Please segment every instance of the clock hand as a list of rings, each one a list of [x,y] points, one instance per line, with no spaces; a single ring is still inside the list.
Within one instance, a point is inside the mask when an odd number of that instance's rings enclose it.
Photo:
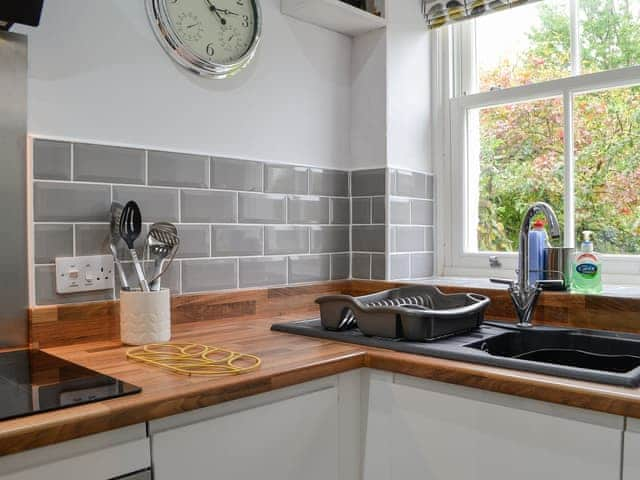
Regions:
[[[222,25],[225,25],[227,22],[220,14],[216,6],[209,0],[205,0],[205,1],[209,6],[209,10],[215,14],[219,19]]]
[[[220,12],[226,15],[233,15],[237,16],[240,15],[236,13],[226,9],[216,9]]]
[[[200,22],[193,24],[191,25],[189,25],[185,28],[190,29],[200,24],[198,23]]]

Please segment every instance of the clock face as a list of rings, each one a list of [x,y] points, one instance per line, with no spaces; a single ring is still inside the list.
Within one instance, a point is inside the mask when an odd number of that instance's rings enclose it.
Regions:
[[[253,0],[167,0],[167,8],[170,20],[179,38],[196,54],[217,63],[224,64],[233,63],[239,59],[247,52],[253,41],[256,21]]]
[[[204,75],[223,78],[233,73],[250,61],[258,44],[260,33],[260,11],[256,0],[147,0],[147,9],[156,35],[163,46],[177,62],[188,68]]]

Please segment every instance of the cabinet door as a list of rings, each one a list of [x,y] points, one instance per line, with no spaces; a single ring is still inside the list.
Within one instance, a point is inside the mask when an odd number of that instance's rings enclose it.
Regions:
[[[227,478],[237,480],[328,480],[338,478],[338,397],[336,387],[326,389],[246,410],[157,433],[152,436],[152,453],[155,480],[182,480],[212,478]]]
[[[572,409],[518,399],[514,401],[532,408],[515,408],[495,399],[506,397],[477,391],[465,397],[465,389],[453,394],[446,393],[448,385],[439,392],[395,383],[392,387],[391,426],[392,435],[390,469],[392,479],[420,478],[424,480],[446,480],[455,479],[478,480],[538,480],[546,478],[561,478],[587,480],[615,480],[620,478],[621,427],[620,418]]]
[[[640,420],[629,418],[627,420],[627,431],[625,432],[624,443],[624,453],[623,457],[624,461],[623,468],[623,480],[636,480],[640,478]]]

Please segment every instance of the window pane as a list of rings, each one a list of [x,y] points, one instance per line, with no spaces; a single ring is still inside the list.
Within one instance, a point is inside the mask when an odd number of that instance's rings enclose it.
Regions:
[[[477,91],[487,91],[493,88],[506,88],[569,76],[571,72],[570,45],[570,26],[568,2],[564,0],[547,0],[547,1],[520,7],[476,19],[476,53],[478,84]]]
[[[581,62],[583,73],[590,73],[609,70],[636,65],[640,65],[640,0],[579,0],[581,51]]]
[[[485,108],[470,112],[470,128],[478,132],[477,139],[469,144],[469,179],[470,191],[477,188],[477,192],[470,192],[471,203],[469,210],[475,221],[470,227],[471,235],[478,237],[467,242],[472,250],[487,251],[517,251],[519,231],[524,213],[531,204],[537,201],[546,201],[554,208],[562,225],[564,221],[563,207],[564,173],[563,106],[560,98],[546,99],[497,107]]]
[[[575,171],[576,205],[576,237],[584,230],[595,231],[596,250],[605,253],[640,253],[640,87],[632,87],[585,94],[575,97],[575,120],[576,164]]]

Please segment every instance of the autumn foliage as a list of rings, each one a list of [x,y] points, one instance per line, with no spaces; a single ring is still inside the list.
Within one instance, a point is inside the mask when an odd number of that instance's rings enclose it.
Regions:
[[[480,179],[478,245],[482,251],[516,251],[521,219],[528,205],[542,199],[552,204],[563,221],[564,215],[564,116],[562,98],[549,98],[522,103],[482,109],[479,113],[480,149]],[[583,230],[594,230],[598,251],[610,253],[640,253],[640,86],[584,93],[574,96],[574,109],[576,236]],[[581,73],[586,74],[636,65],[640,65],[640,0],[579,0],[581,24]],[[529,32],[530,48],[515,61],[505,60],[489,71],[480,71],[481,89],[506,88],[571,76],[569,13],[556,2],[543,2],[538,6],[541,23]]]

